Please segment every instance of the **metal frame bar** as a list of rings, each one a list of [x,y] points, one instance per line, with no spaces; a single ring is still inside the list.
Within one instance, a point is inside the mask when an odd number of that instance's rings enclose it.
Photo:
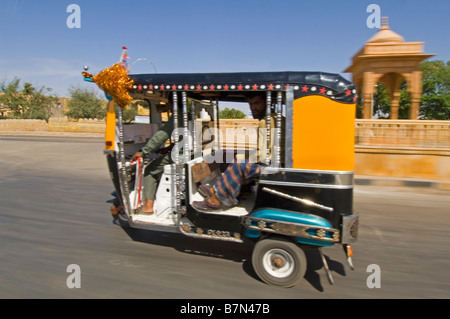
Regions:
[[[353,186],[343,185],[339,185],[319,184],[308,183],[292,182],[281,182],[266,180],[261,180],[260,179],[259,184],[266,185],[275,185],[282,186],[301,187],[317,188],[330,189],[351,189],[355,188]]]
[[[281,119],[282,115],[281,109],[282,111],[282,98],[283,100],[282,92],[278,92],[277,95],[277,107],[276,114],[277,112],[276,131],[276,135],[274,143],[274,148],[276,149],[276,153],[275,162],[273,166],[278,167],[280,167],[281,163],[281,129],[282,123]]]
[[[188,127],[187,103],[186,93],[183,90],[182,95],[182,106],[183,118],[184,134],[183,138],[184,142],[184,148],[183,152],[184,158],[184,163],[186,163],[190,160],[191,154],[191,152],[189,144],[189,135],[190,135]]]
[[[277,191],[263,186],[262,191],[270,193],[280,197],[288,199],[297,202],[310,206],[322,209],[331,212],[335,210],[331,207],[330,207],[313,202],[313,201],[294,196]]]
[[[122,201],[126,213],[129,217],[131,214],[129,200],[129,196],[128,179],[126,169],[126,163],[124,151],[124,146],[123,123],[123,117],[122,110],[119,106],[118,110],[118,114],[119,134],[118,139],[119,137],[119,153],[120,169],[119,167],[120,175],[119,173],[120,179],[119,183],[121,188],[122,197]]]
[[[266,96],[266,155],[265,164],[268,165],[270,164],[270,147],[271,127],[271,115],[272,91],[267,91]]]
[[[287,168],[283,168],[263,167],[260,175],[259,183],[263,185],[276,185],[283,186],[306,187],[320,188],[337,189],[354,189],[354,171],[330,171],[310,170],[306,170]]]
[[[221,136],[220,132],[219,109],[219,101],[217,100],[213,103],[214,105],[214,124],[216,131],[214,134],[215,134],[215,137],[217,148],[216,150],[220,150],[221,148],[220,136]]]
[[[179,151],[175,148],[174,154],[175,170],[175,181],[176,211],[177,215],[180,211],[181,203],[180,178],[180,170]],[[176,91],[173,91],[172,96],[173,94],[173,117],[174,127],[175,133],[179,127],[178,108],[178,95]],[[174,144],[178,146],[179,136],[177,132],[174,137]]]
[[[294,89],[291,85],[286,88],[286,111],[285,134],[285,165],[283,165],[287,168],[293,168],[293,162],[292,155],[293,153],[292,149],[293,137],[293,109],[294,93]]]
[[[195,103],[192,99],[191,102],[191,115],[192,119],[193,143],[193,155],[195,159],[197,156],[197,137],[196,118],[195,107]]]

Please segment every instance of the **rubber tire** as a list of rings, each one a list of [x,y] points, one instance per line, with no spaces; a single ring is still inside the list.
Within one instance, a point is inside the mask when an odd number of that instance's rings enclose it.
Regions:
[[[255,245],[252,255],[252,263],[254,270],[260,279],[267,284],[275,286],[288,287],[294,286],[302,280],[307,268],[307,260],[304,251],[297,245],[288,239],[280,238],[275,239],[269,238],[258,241]],[[280,252],[289,256],[293,266],[291,271],[284,277],[281,273],[279,277],[275,276],[268,271],[265,266],[264,258],[268,259],[269,253]]]

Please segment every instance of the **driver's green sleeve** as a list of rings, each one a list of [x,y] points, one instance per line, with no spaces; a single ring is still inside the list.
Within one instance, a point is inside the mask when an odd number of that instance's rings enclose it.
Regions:
[[[149,139],[145,146],[141,148],[142,155],[151,154],[149,153],[154,153],[159,150],[160,147],[170,138],[174,128],[173,118],[171,116],[168,121]]]

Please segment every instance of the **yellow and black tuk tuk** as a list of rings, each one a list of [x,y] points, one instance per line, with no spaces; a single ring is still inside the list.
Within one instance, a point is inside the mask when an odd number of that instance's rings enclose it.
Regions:
[[[307,263],[304,248],[315,248],[319,250],[329,281],[334,282],[321,248],[342,244],[351,269],[351,243],[357,239],[358,214],[353,212],[355,85],[337,74],[318,72],[242,72],[237,73],[143,74],[129,75],[128,95],[134,100],[147,101],[149,112],[148,119],[140,123],[125,125],[122,119],[122,108],[114,113],[114,97],[109,105],[105,138],[105,152],[116,195],[114,217],[122,226],[168,232],[178,232],[190,237],[237,242],[253,241],[252,265],[259,278],[269,284],[288,287],[294,285],[304,277]],[[212,184],[237,158],[252,159],[252,150],[246,146],[259,134],[248,127],[238,130],[227,130],[221,126],[222,121],[219,117],[219,102],[245,102],[255,94],[263,94],[266,103],[265,128],[255,128],[266,135],[266,155],[258,178],[242,189],[237,205],[214,211],[198,211],[192,203],[203,199],[199,192],[201,185]],[[141,162],[131,159],[158,130],[169,115],[173,117],[174,132],[171,137],[173,162],[166,165],[160,175],[152,214],[140,214],[139,207],[142,203],[143,181],[146,164],[161,156],[155,153]],[[171,101],[172,108],[167,115],[157,112],[158,107]],[[233,137],[223,132],[234,132]]]

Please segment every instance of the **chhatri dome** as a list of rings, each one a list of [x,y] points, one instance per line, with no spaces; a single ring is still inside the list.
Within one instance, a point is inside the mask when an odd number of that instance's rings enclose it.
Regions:
[[[388,25],[388,18],[383,16],[381,29],[371,37],[356,54],[352,58],[352,65],[347,68],[344,72],[352,73],[352,80],[357,86],[360,91],[363,98],[363,116],[366,120],[372,118],[373,112],[372,106],[377,82],[382,82],[387,86],[391,103],[391,119],[398,119],[401,90],[402,83],[406,81],[407,85],[407,89],[410,94],[410,119],[417,119],[422,92],[422,73],[420,67],[420,63],[434,54],[424,54],[423,49],[423,42],[406,42],[404,38],[390,29]]]
[[[377,32],[372,38],[367,41],[367,43],[375,43],[394,42],[405,42],[404,38],[400,35],[391,30],[388,25],[388,18],[383,16],[382,21],[382,25],[380,31]]]

